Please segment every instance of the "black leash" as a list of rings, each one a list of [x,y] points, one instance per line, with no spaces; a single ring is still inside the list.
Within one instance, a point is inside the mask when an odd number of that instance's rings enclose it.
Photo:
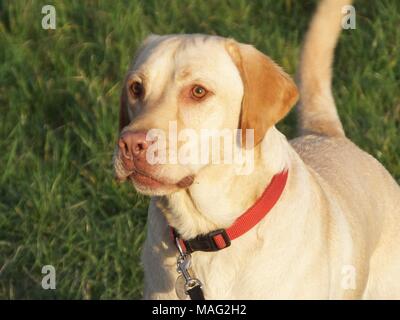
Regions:
[[[190,296],[191,300],[205,300],[203,291],[202,290],[200,285],[197,285],[192,288],[188,290],[187,291],[188,295]]]

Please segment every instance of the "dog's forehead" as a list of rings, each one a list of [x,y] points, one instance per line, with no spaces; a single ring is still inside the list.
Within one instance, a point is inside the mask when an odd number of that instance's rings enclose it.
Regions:
[[[134,70],[143,69],[150,74],[158,70],[178,72],[178,74],[186,75],[194,72],[199,73],[206,73],[206,72],[218,74],[226,71],[234,66],[229,55],[225,49],[225,39],[221,37],[202,35],[175,35],[171,36],[159,36],[152,39],[142,48],[135,61],[134,66]]]

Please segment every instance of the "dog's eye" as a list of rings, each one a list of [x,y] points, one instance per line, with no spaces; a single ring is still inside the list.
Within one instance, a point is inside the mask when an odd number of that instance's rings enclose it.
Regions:
[[[203,87],[199,85],[195,85],[192,89],[191,91],[191,95],[194,99],[198,100],[203,98],[207,95],[208,91]]]
[[[136,98],[139,98],[143,96],[144,90],[143,84],[137,81],[134,81],[130,86],[130,91],[132,95]]]

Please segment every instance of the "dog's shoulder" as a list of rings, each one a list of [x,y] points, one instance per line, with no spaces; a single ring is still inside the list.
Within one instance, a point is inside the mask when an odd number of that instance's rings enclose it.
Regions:
[[[328,137],[320,135],[306,135],[294,139],[290,141],[291,145],[306,165],[314,171],[322,180],[340,193],[346,198],[364,200],[364,196],[375,202],[374,197],[382,199],[386,197],[389,202],[391,202],[400,196],[400,189],[395,181],[382,164],[371,155],[361,149],[346,137]]]
[[[320,170],[317,170],[320,166],[327,167],[328,170],[332,169],[333,170],[340,168],[344,170],[354,164],[370,166],[381,166],[378,161],[369,154],[362,150],[346,137],[332,137],[311,134],[309,135],[301,136],[294,139],[290,140],[290,144],[306,164],[318,172]]]

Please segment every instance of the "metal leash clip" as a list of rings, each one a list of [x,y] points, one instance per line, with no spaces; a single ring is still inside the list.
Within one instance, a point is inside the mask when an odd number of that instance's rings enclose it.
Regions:
[[[175,287],[176,293],[179,299],[183,300],[187,300],[189,297],[189,291],[197,286],[202,287],[202,283],[196,278],[192,277],[189,271],[191,264],[191,254],[185,254],[182,249],[178,240],[179,239],[175,239],[177,247],[179,251],[179,255],[177,258],[177,271],[179,275],[176,281]]]

